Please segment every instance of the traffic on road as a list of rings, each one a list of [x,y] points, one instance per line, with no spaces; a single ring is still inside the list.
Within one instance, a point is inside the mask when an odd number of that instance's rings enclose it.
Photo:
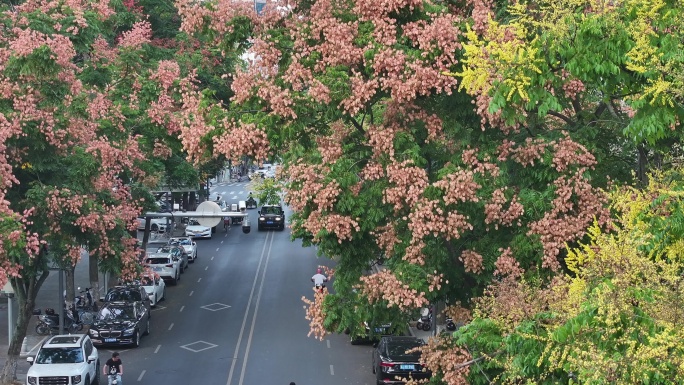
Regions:
[[[302,297],[314,297],[309,278],[319,264],[333,264],[317,258],[314,249],[302,247],[298,241],[292,242],[286,227],[269,213],[270,223],[259,226],[259,230],[244,234],[238,226],[229,226],[226,231],[217,231],[209,238],[180,236],[167,239],[165,244],[157,241],[148,245],[144,262],[151,269],[139,282],[129,282],[113,289],[104,302],[100,302],[95,322],[73,335],[86,335],[87,341],[64,340],[69,343],[93,344],[94,351],[99,351],[98,364],[102,365],[115,352],[119,352],[125,370],[121,378],[123,384],[218,384],[222,385],[277,384],[281,383],[346,385],[351,384],[377,384],[372,363],[373,345],[351,345],[346,335],[330,335],[322,342],[308,336],[309,326],[304,317]],[[215,184],[211,194],[229,203],[247,199],[249,191],[247,182]],[[251,222],[258,223],[260,217],[274,210],[270,206],[260,214],[261,206],[246,210]],[[108,376],[94,375],[88,368],[89,378],[94,384],[107,384]],[[42,376],[33,369],[31,376],[26,377],[27,384]],[[84,363],[93,367],[92,353],[84,356]],[[277,218],[286,218],[287,207],[283,205]]]

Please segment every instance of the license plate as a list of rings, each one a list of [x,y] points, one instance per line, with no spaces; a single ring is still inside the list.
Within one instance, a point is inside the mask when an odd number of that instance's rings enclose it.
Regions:
[[[106,343],[116,342],[118,340],[115,338],[105,338],[104,341]]]
[[[409,364],[401,364],[400,367],[401,370],[407,370],[414,371],[415,369],[415,365]]]
[[[375,328],[374,331],[375,329],[375,333],[384,333],[384,329],[382,328]]]
[[[265,223],[269,224],[273,224],[273,221],[268,221]]]
[[[162,267],[154,267],[153,270],[156,271],[162,271]]]

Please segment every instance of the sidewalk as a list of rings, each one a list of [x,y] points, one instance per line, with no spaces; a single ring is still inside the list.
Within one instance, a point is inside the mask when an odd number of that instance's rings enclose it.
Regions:
[[[24,384],[27,371],[30,366],[26,361],[25,358],[36,353],[39,347],[49,336],[40,336],[36,334],[35,329],[37,320],[34,315],[29,322],[26,336],[23,342],[19,360],[17,363],[16,378]],[[36,299],[36,304],[35,308],[43,309],[47,307],[58,309],[62,300],[62,295],[59,291],[59,276],[56,271],[50,271],[50,274],[40,289]],[[0,300],[0,367],[4,367],[7,357],[7,353],[9,346],[9,330],[8,307],[8,300],[4,298]],[[85,288],[90,286],[88,263],[88,254],[84,251],[82,254],[81,260],[77,265],[74,274],[74,283],[77,289],[79,287]],[[18,299],[12,298],[13,305],[12,316],[15,317],[18,313]],[[100,282],[103,283],[101,277]]]

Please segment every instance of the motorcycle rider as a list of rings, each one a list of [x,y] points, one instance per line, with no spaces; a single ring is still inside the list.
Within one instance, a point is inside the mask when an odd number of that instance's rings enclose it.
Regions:
[[[316,288],[322,291],[322,290],[325,286],[325,282],[329,281],[328,280],[326,276],[322,274],[322,269],[318,268],[316,274],[311,277],[311,281],[314,282]]]
[[[111,358],[107,360],[106,364],[103,367],[103,374],[108,376],[108,380],[108,384],[111,384],[112,378],[108,375],[112,374],[116,374],[117,385],[121,385],[122,383],[121,377],[123,373],[123,365],[118,352],[113,352]]]

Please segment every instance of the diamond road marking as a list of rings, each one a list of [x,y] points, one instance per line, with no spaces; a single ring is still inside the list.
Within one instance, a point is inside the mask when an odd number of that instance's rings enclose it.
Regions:
[[[212,311],[216,311],[226,309],[231,307],[232,306],[220,303],[212,303],[214,304],[204,305],[206,306],[201,306],[201,308]]]
[[[182,348],[196,353],[202,351],[210,349],[218,346],[219,345],[209,343],[204,341],[199,341],[180,346]],[[190,346],[194,346],[192,345],[198,345],[199,349],[195,349],[190,347]]]

